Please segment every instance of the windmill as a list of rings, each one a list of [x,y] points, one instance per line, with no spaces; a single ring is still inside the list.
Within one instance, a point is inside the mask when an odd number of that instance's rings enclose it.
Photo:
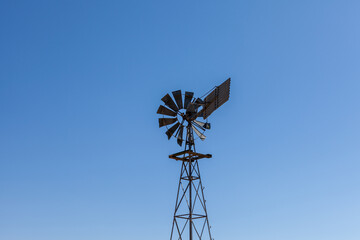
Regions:
[[[164,115],[159,120],[159,127],[167,127],[166,134],[169,140],[173,137],[177,139],[177,142],[181,147],[184,143],[184,151],[169,155],[169,158],[181,161],[181,169],[171,233],[170,240],[175,239],[185,239],[188,233],[189,240],[198,239],[208,239],[212,240],[206,205],[198,161],[199,159],[212,158],[212,154],[203,154],[196,152],[195,141],[197,139],[205,140],[204,132],[210,129],[211,125],[206,120],[212,113],[229,99],[230,87],[230,78],[218,86],[214,87],[204,98],[194,98],[194,93],[186,91],[184,95],[184,102],[181,90],[173,91],[172,93],[173,99],[168,93],[161,99],[165,106],[160,105],[156,113]],[[203,118],[205,121],[199,121],[198,118]]]

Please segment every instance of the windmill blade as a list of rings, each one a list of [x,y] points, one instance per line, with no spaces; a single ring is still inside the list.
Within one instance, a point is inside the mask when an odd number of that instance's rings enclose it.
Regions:
[[[185,95],[184,108],[187,109],[188,107],[188,105],[191,101],[193,97],[194,93],[192,92],[187,92],[186,90]]]
[[[205,104],[203,109],[201,113],[204,119],[205,119],[217,109],[227,101],[228,101],[230,92],[230,83],[231,79],[229,78],[219,86],[216,87],[211,93],[206,96],[204,100]]]
[[[179,131],[177,137],[177,143],[181,146],[182,146],[183,138],[183,131],[184,127],[182,124],[179,129]]]
[[[206,122],[206,123],[199,121],[195,120],[193,121],[201,127],[205,129],[210,129],[211,126],[209,125],[211,124]]]
[[[171,95],[167,94],[161,99],[165,104],[165,105],[172,109],[173,111],[177,112],[179,110],[177,106],[170,96]]]
[[[182,97],[181,90],[176,90],[178,91],[173,91],[172,93],[177,105],[179,109],[182,109],[183,107]]]
[[[206,139],[206,136],[201,133],[196,127],[192,125],[192,127],[194,131],[199,137],[202,141]]]
[[[177,114],[178,113],[174,112],[171,110],[161,105],[160,105],[157,111],[157,114],[161,114],[169,116],[176,116]]]
[[[166,136],[167,134],[169,140],[171,137],[177,129],[179,127],[180,123],[178,122],[175,124],[170,128],[166,131]]]
[[[198,124],[198,121],[193,120],[192,123],[193,125],[199,128],[201,129],[199,130],[205,131],[205,129],[202,125],[206,124],[205,123],[201,124]]]
[[[177,118],[159,118],[159,127],[162,127],[173,123],[177,121]]]

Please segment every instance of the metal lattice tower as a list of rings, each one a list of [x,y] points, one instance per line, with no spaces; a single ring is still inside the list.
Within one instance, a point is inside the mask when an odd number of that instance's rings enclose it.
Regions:
[[[181,170],[176,201],[173,221],[170,239],[183,239],[184,232],[189,232],[189,239],[203,239],[204,234],[208,239],[212,239],[211,236],[210,227],[207,213],[206,204],[201,178],[198,160],[202,158],[211,158],[211,154],[204,155],[195,152],[195,147],[192,141],[193,134],[192,129],[188,128],[188,138],[185,147],[185,151],[168,156],[171,158],[182,162]]]
[[[171,233],[170,240],[174,239],[181,240],[207,239],[212,240],[204,193],[204,188],[202,184],[198,160],[206,158],[211,158],[212,154],[201,154],[196,152],[194,133],[202,140],[206,138],[204,134],[205,130],[210,128],[210,123],[196,120],[199,116],[206,120],[208,116],[229,99],[230,83],[230,78],[219,86],[216,86],[203,100],[200,98],[193,98],[193,92],[185,92],[184,104],[183,105],[181,90],[172,92],[175,103],[168,93],[161,99],[169,109],[161,105],[156,113],[174,117],[170,118],[165,117],[159,118],[159,127],[167,126],[173,124],[166,132],[169,140],[173,136],[177,139],[177,143],[182,147],[184,127],[186,129],[185,136],[185,147],[184,151],[170,155],[169,158],[181,161],[181,169]]]

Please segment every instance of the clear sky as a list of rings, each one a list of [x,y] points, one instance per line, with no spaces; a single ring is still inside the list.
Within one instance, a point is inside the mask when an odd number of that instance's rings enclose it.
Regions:
[[[266,0],[178,1],[57,1],[53,0],[33,1],[1,0],[0,5],[0,240],[156,240],[169,238],[181,163],[166,158],[170,154],[181,150],[174,140],[168,141],[163,129],[158,128],[156,111],[164,94],[179,89],[193,91],[198,97],[228,78],[232,78],[230,100],[211,116],[212,129],[206,133],[206,141],[197,143],[198,152],[213,154],[213,159],[200,161],[213,237],[218,240],[360,240],[360,232],[360,2],[343,0],[270,1]]]

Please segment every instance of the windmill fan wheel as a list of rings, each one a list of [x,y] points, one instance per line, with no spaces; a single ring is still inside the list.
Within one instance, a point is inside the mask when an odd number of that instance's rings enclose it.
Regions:
[[[193,97],[194,93],[186,91],[184,95],[184,102],[183,99],[183,95],[180,90],[172,92],[174,100],[172,98],[168,93],[161,99],[164,103],[165,106],[160,105],[157,111],[157,114],[162,114],[163,118],[159,118],[159,128],[166,126],[167,129],[166,134],[170,141],[171,136],[177,138],[177,142],[181,147],[184,140],[184,127],[194,132],[201,140],[205,140],[206,136],[203,134],[206,129],[210,129],[210,123],[198,121],[197,118],[202,116],[202,112],[198,108],[202,107],[203,101],[199,98],[196,99]]]

